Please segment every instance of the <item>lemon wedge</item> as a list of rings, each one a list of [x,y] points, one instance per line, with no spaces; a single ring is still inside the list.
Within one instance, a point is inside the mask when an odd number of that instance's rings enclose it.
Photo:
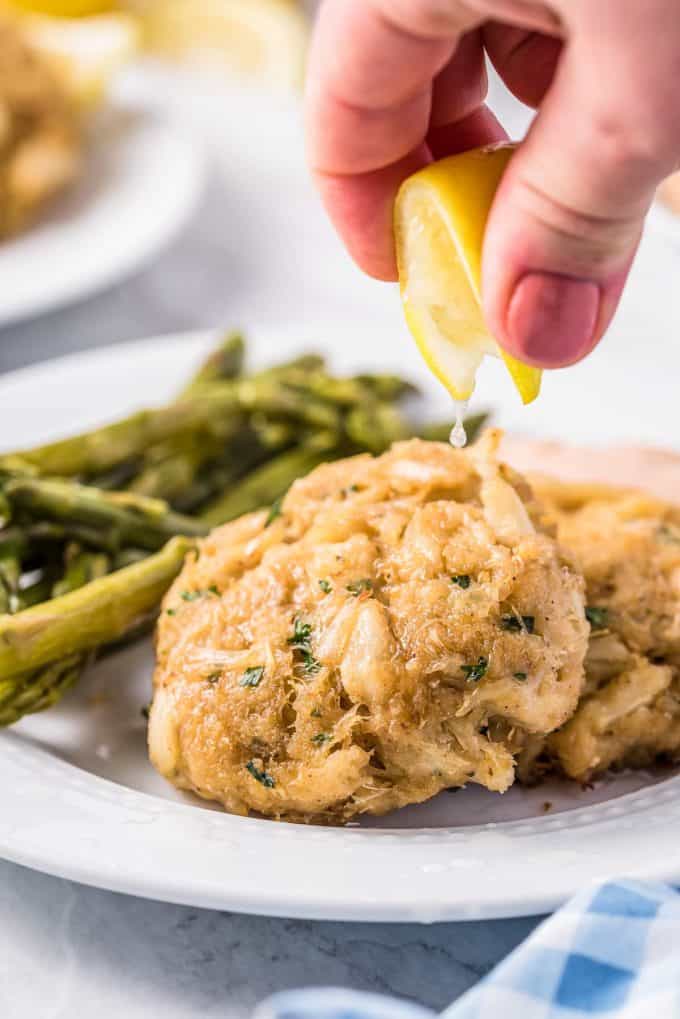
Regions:
[[[254,78],[268,85],[296,90],[302,85],[309,30],[308,20],[296,0],[164,0],[158,3],[147,0],[128,0],[127,6],[141,15],[147,47],[152,51],[172,58],[186,58],[220,65],[241,76]]]
[[[58,69],[62,79],[77,103],[84,108],[91,108],[100,101],[114,74],[134,56],[139,44],[139,27],[135,18],[125,13],[113,13],[69,20],[29,14],[22,21],[22,30],[33,47],[50,59]]]
[[[434,163],[408,178],[401,187],[396,200],[394,228],[401,294],[406,321],[428,366],[458,402],[465,402],[474,391],[476,372],[485,355],[502,356],[524,404],[534,401],[540,390],[541,371],[518,361],[500,349],[485,323],[481,307],[481,268],[484,233],[488,216],[499,182],[513,152],[513,146],[504,144],[469,151]]]
[[[22,11],[43,14],[54,17],[69,18],[76,18],[88,16],[112,10],[117,5],[109,0],[8,0],[9,6]]]

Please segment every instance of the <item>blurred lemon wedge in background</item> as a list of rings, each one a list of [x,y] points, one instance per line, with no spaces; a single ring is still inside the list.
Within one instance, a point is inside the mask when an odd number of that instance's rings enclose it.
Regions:
[[[83,108],[91,108],[100,101],[115,73],[133,57],[139,46],[140,30],[136,19],[124,12],[76,18],[72,20],[29,14],[21,22],[24,35],[34,48],[49,58],[58,69],[61,77],[76,102]]]
[[[142,21],[146,45],[152,52],[171,57],[190,57],[193,61],[217,63],[240,75],[255,77],[269,85],[296,89],[302,85],[309,30],[308,20],[297,0],[161,0],[127,0],[126,7],[139,15]]]
[[[394,228],[401,294],[406,321],[428,366],[458,402],[467,401],[474,389],[476,372],[485,355],[502,356],[524,404],[531,403],[540,391],[541,371],[523,364],[501,350],[485,323],[481,307],[481,270],[483,239],[488,216],[499,182],[513,152],[513,146],[504,144],[470,151],[434,163],[408,178],[401,187],[396,200]]]
[[[118,5],[110,0],[10,0],[9,6],[24,11],[57,17],[68,18],[84,17],[108,11],[113,9]]]

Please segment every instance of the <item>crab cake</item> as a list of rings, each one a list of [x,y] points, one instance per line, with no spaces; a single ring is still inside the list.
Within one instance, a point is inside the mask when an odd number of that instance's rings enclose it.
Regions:
[[[588,633],[582,580],[541,525],[541,513],[523,479],[496,462],[497,433],[490,433],[469,452],[417,440],[398,444],[378,459],[365,455],[322,466],[292,486],[277,517],[258,511],[216,530],[189,559],[165,600],[158,631],[158,659],[149,728],[151,761],[171,781],[242,815],[252,811],[277,818],[342,822],[362,813],[379,814],[470,782],[503,792],[513,781],[516,755],[529,734],[547,734],[571,717],[581,692]]]
[[[660,756],[677,756],[680,752],[680,509],[659,500],[637,493],[544,482],[536,482],[545,501],[554,507],[560,541],[569,548],[585,577],[591,634],[586,663],[586,688],[573,718],[547,741],[532,739],[521,761],[520,776],[527,781],[556,769],[581,782],[612,766],[647,766]]]

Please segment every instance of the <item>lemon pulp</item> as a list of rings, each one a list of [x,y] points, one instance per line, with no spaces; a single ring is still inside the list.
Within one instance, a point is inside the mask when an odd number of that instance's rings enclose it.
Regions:
[[[539,370],[523,364],[501,350],[485,323],[481,303],[481,263],[485,227],[496,190],[514,148],[509,144],[473,150],[432,164],[407,179],[400,189],[395,206],[395,237],[401,294],[406,321],[427,364],[458,402],[468,400],[474,389],[477,370],[486,355],[502,357],[524,403],[529,403],[539,394],[541,375]]]

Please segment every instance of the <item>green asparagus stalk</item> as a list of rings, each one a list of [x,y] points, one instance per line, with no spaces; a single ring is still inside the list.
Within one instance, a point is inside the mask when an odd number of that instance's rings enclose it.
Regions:
[[[181,392],[181,398],[191,395],[193,390],[198,386],[218,380],[231,379],[238,377],[242,373],[245,354],[245,340],[240,332],[232,332],[216,347],[198,369],[193,377]]]
[[[95,546],[113,551],[129,545],[154,551],[160,548],[168,538],[178,534],[198,537],[206,532],[200,521],[172,512],[164,502],[128,493],[111,493],[67,481],[27,478],[8,482],[5,491],[13,507],[35,518],[57,521],[68,531],[72,523],[92,529]]]
[[[354,408],[347,414],[345,426],[348,437],[358,447],[376,454],[384,452],[392,443],[408,437],[408,429],[403,417],[393,404],[375,401]]]
[[[0,614],[16,611],[19,593],[19,583],[21,575],[21,561],[19,555],[10,548],[5,555],[0,547]]]
[[[408,392],[413,392],[414,388],[396,376],[388,375],[361,375],[350,377],[333,376],[323,371],[310,372],[298,371],[291,371],[282,380],[287,387],[310,393],[319,399],[347,408],[364,405],[367,401],[380,400],[392,403]]]
[[[192,546],[191,540],[176,536],[162,550],[140,562],[92,581],[81,588],[16,614],[0,616],[0,700],[11,692],[7,682],[13,677],[39,669],[48,664],[120,639],[156,607],[181,567],[186,553]]]
[[[391,374],[361,374],[354,377],[356,381],[366,387],[377,399],[389,402],[394,402],[405,396],[418,394],[418,390],[416,386],[399,376]]]
[[[321,463],[332,458],[332,449],[302,447],[298,447],[277,457],[255,470],[239,483],[206,508],[201,515],[202,521],[211,526],[216,526],[234,519],[243,514],[272,504],[284,494],[296,479],[305,475]]]
[[[76,546],[69,549],[67,559],[66,567],[62,577],[53,584],[50,594],[51,597],[56,598],[76,590],[95,579],[105,576],[109,571],[111,564],[109,557],[105,554],[86,551]]]
[[[232,383],[241,409],[247,412],[257,411],[276,417],[291,418],[316,428],[340,430],[340,417],[338,410],[324,401],[296,391],[277,378],[261,379],[245,379]],[[219,388],[215,384],[214,391]]]
[[[187,399],[165,407],[139,411],[129,417],[89,432],[25,451],[19,455],[41,474],[66,477],[95,475],[109,471],[120,464],[142,455],[149,446],[192,429],[219,426],[227,435],[241,426],[238,403],[232,390],[225,382],[216,396]],[[6,463],[5,458],[0,458],[0,470]]]
[[[21,677],[21,682],[17,684],[15,680],[0,683],[0,726],[12,724],[27,714],[45,710],[58,702],[66,691],[74,685],[92,657],[91,652],[80,655],[72,655]],[[107,556],[85,552],[74,545],[67,549],[66,569],[61,579],[52,584],[49,574],[21,593],[21,609],[27,608],[53,597],[57,597],[77,589],[108,572],[110,564]]]
[[[258,378],[219,382],[195,387],[191,396],[165,407],[140,411],[125,419],[82,434],[16,454],[40,474],[64,477],[85,477],[103,474],[121,464],[143,455],[150,446],[189,432],[199,430],[226,440],[242,429],[244,412],[260,411],[303,421],[317,427],[335,427],[338,423],[335,411],[321,402],[314,402],[285,388],[276,376],[269,372]],[[0,457],[0,470],[7,469],[17,458]]]
[[[65,692],[76,683],[88,661],[89,655],[72,654],[52,663],[44,669],[6,679],[0,680],[0,726],[12,725],[25,715],[45,710],[59,701]]]

